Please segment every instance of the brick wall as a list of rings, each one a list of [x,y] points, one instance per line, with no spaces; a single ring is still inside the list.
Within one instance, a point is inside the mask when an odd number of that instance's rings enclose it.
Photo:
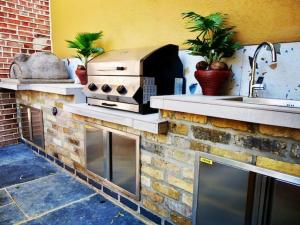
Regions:
[[[10,65],[15,54],[21,53],[30,54],[39,51],[51,51],[50,28],[49,0],[0,0],[0,78],[7,77]]]
[[[0,90],[0,146],[3,146],[18,143],[19,137],[17,122],[16,103],[15,95],[14,91],[4,90]]]
[[[20,53],[29,54],[40,51],[51,51],[50,26],[50,13],[49,8],[50,0],[0,0],[0,78],[6,78],[9,74],[9,69],[15,55]],[[16,127],[18,123],[11,124],[13,123],[5,118],[14,117],[15,109],[10,110],[14,113],[9,114],[9,110],[3,109],[4,106],[1,103],[0,118],[1,130],[0,135],[0,145],[2,146],[6,144],[12,144],[16,142],[17,136],[14,129],[10,129],[10,126]],[[15,98],[10,98],[9,100],[1,98],[1,101],[9,101],[15,104]],[[0,96],[7,96],[7,92],[0,89]],[[15,93],[10,93],[9,95],[13,96]],[[4,132],[2,129],[3,128],[7,129]]]

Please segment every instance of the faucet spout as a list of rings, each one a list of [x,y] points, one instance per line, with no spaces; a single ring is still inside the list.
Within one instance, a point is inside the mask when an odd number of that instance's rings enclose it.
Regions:
[[[269,47],[271,52],[272,62],[277,62],[277,56],[276,51],[274,45],[270,42],[262,42],[257,48],[254,54],[252,63],[251,68],[251,76],[249,84],[249,97],[254,97],[253,94],[255,87],[255,82],[256,66],[257,58],[258,54],[263,46],[267,46]]]

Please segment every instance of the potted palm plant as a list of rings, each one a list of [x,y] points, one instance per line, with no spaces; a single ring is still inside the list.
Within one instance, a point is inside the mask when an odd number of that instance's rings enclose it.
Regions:
[[[188,49],[192,55],[198,55],[203,57],[204,61],[198,62],[196,66],[195,77],[201,86],[204,95],[221,95],[223,90],[224,85],[228,79],[233,74],[226,63],[221,60],[232,56],[238,48],[242,48],[239,43],[234,41],[234,34],[235,36],[234,26],[226,26],[226,15],[218,12],[205,16],[200,15],[194,12],[187,12],[182,14],[184,19],[188,19],[188,23],[192,25],[187,28],[192,32],[198,33],[195,39],[189,39],[184,43],[190,46]]]
[[[79,79],[81,84],[83,85],[87,84],[87,63],[91,60],[97,56],[98,56],[104,52],[104,48],[96,47],[94,46],[94,42],[102,38],[102,30],[101,32],[91,33],[86,32],[84,33],[78,33],[73,41],[67,40],[65,41],[69,44],[68,45],[69,48],[73,48],[77,50],[77,54],[75,57],[81,60],[81,61],[83,65],[78,65],[78,66],[75,72]]]

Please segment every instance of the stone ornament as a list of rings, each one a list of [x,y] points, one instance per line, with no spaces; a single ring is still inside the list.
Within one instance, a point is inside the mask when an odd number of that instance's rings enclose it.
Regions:
[[[67,70],[62,60],[61,60],[55,55],[51,53],[45,52],[37,52],[29,56],[25,54],[20,54],[16,55],[12,64],[10,68],[10,78],[17,79],[68,79],[69,77]]]

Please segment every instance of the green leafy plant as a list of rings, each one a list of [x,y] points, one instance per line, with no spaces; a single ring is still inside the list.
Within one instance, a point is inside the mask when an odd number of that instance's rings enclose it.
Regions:
[[[189,39],[184,43],[190,46],[188,49],[192,55],[198,55],[203,56],[207,64],[210,66],[215,62],[220,62],[222,58],[230,57],[234,54],[237,49],[241,48],[241,45],[233,40],[236,32],[234,30],[235,26],[226,26],[226,22],[227,18],[225,14],[222,14],[218,12],[205,16],[200,15],[194,12],[185,12],[187,13],[182,13],[183,19],[188,19],[188,24],[192,25],[187,28],[192,32],[197,32],[197,35],[195,39]]]
[[[77,54],[75,57],[81,60],[85,68],[87,68],[87,63],[91,60],[97,56],[98,56],[104,52],[104,48],[96,47],[94,46],[94,42],[102,38],[103,34],[102,30],[101,32],[94,33],[90,33],[86,32],[82,33],[78,33],[73,41],[69,40],[65,40],[68,44],[68,48],[78,49],[77,50]]]

